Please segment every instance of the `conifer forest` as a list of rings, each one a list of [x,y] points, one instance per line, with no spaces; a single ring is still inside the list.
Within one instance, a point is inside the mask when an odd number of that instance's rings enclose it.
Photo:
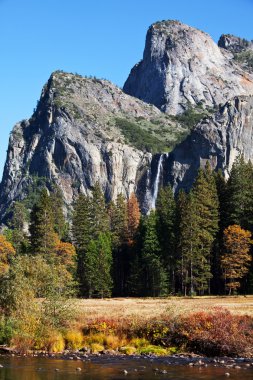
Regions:
[[[114,202],[106,203],[102,189],[96,183],[90,195],[80,194],[66,218],[61,192],[57,187],[51,186],[50,191],[45,188],[43,179],[37,178],[24,200],[14,203],[8,213],[8,226],[0,237],[1,293],[0,300],[4,305],[8,297],[8,290],[25,276],[33,280],[35,272],[40,281],[36,286],[37,297],[46,297],[49,282],[59,294],[69,291],[82,298],[129,297],[158,297],[172,295],[192,296],[197,295],[250,294],[253,290],[253,273],[251,249],[253,226],[253,165],[240,157],[234,163],[228,180],[219,172],[213,172],[207,163],[205,169],[200,169],[191,191],[187,193],[181,189],[175,196],[170,186],[160,188],[155,208],[146,215],[141,215],[137,198],[132,192],[127,200],[120,194]],[[10,291],[12,298],[19,297]]]

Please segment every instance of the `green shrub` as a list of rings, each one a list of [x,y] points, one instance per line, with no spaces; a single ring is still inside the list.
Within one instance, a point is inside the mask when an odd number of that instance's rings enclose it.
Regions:
[[[171,116],[172,120],[178,121],[181,124],[189,129],[191,129],[200,122],[200,120],[204,118],[206,116],[208,116],[208,113],[198,109],[194,109],[193,107],[189,106],[189,108],[183,113],[179,115],[173,116]]]
[[[3,315],[0,320],[0,344],[9,344],[15,332],[15,329],[16,325],[14,320],[10,318],[5,318]]]
[[[125,119],[117,118],[116,121],[116,126],[119,127],[122,133],[128,142],[128,143],[132,145],[136,148],[140,150],[149,152],[153,153],[163,152],[166,148],[163,141],[159,139],[150,132],[143,129],[137,124],[129,121]]]
[[[147,354],[162,355],[166,355],[168,354],[168,350],[162,347],[153,345],[147,345],[149,346],[142,347],[138,349],[138,353],[143,354]]]
[[[243,51],[240,53],[236,53],[234,56],[235,60],[241,63],[243,63],[248,67],[252,69],[253,67],[253,51],[251,50],[247,50],[249,51]]]

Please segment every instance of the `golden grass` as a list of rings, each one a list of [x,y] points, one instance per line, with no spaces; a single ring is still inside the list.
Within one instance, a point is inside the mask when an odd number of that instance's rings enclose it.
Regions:
[[[80,320],[81,319],[90,320],[88,321],[103,319],[122,319],[136,321],[151,319],[167,314],[176,315],[188,314],[192,312],[203,311],[210,311],[219,308],[223,308],[228,309],[231,313],[239,315],[249,315],[253,316],[253,296],[221,297],[216,297],[204,297],[182,298],[178,297],[164,298],[122,298],[100,299],[82,299],[77,301],[77,307]]]

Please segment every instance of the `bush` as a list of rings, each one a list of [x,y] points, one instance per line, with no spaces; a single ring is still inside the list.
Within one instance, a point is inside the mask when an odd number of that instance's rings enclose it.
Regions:
[[[174,335],[174,339],[177,344],[185,346],[189,350],[198,353],[210,356],[247,356],[252,355],[253,341],[253,319],[248,316],[242,316],[232,315],[229,311],[223,310],[219,310],[217,311],[208,313],[204,312],[198,312],[182,318],[178,323],[176,331]]]
[[[3,315],[0,320],[0,344],[9,344],[13,335],[14,335],[16,324],[14,320],[10,318],[5,318]]]
[[[91,347],[91,352],[95,354],[100,352],[104,350],[104,346],[98,343],[92,343],[90,347]]]
[[[234,57],[237,62],[243,63],[248,67],[252,69],[253,67],[253,51],[251,50],[247,50],[249,51],[243,51],[239,53],[236,53]]]
[[[173,116],[171,116],[172,120],[173,120],[177,121],[188,129],[191,129],[200,122],[201,118],[202,119],[209,114],[206,112],[201,111],[197,108],[198,109],[194,109],[192,106],[188,106],[190,107],[183,113],[179,115]]]
[[[122,348],[121,346],[119,351],[124,354],[128,355],[132,355],[138,350],[135,347],[131,346],[123,346]]]
[[[67,331],[64,337],[65,338],[66,346],[67,349],[76,350],[78,350],[82,348],[83,346],[84,337],[80,331]]]
[[[63,351],[65,347],[65,342],[63,337],[61,333],[57,331],[51,331],[49,335],[45,338],[44,343],[44,348],[49,352],[57,353]]]
[[[107,349],[111,349],[115,350],[119,348],[120,346],[125,344],[125,340],[122,340],[119,336],[113,335],[106,335],[104,339],[104,344]]]
[[[150,345],[150,343],[147,339],[143,338],[133,338],[135,339],[131,339],[130,344],[131,342],[131,345],[137,348],[145,347],[149,345]]]
[[[15,348],[19,353],[26,353],[32,349],[34,345],[34,337],[24,334],[16,334],[11,340],[11,346]]]
[[[162,347],[153,345],[147,345],[149,346],[139,348],[138,351],[138,353],[143,354],[150,355],[148,354],[161,355],[166,355],[168,354],[168,350]]]
[[[84,343],[89,346],[94,343],[98,344],[103,345],[106,337],[106,335],[102,333],[90,333],[89,335],[85,336],[84,337]]]

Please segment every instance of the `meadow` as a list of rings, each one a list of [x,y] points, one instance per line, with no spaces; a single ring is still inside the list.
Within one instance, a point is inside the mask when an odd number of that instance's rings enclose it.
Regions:
[[[241,315],[248,315],[253,316],[253,295],[251,296],[238,296],[230,297],[226,296],[194,297],[149,298],[119,298],[97,299],[79,299],[76,304],[80,313],[85,315],[89,320],[108,317],[113,318],[138,318],[142,319],[158,318],[166,314],[181,315],[200,311],[205,312],[209,312],[219,308],[223,308],[229,310],[232,314]]]

